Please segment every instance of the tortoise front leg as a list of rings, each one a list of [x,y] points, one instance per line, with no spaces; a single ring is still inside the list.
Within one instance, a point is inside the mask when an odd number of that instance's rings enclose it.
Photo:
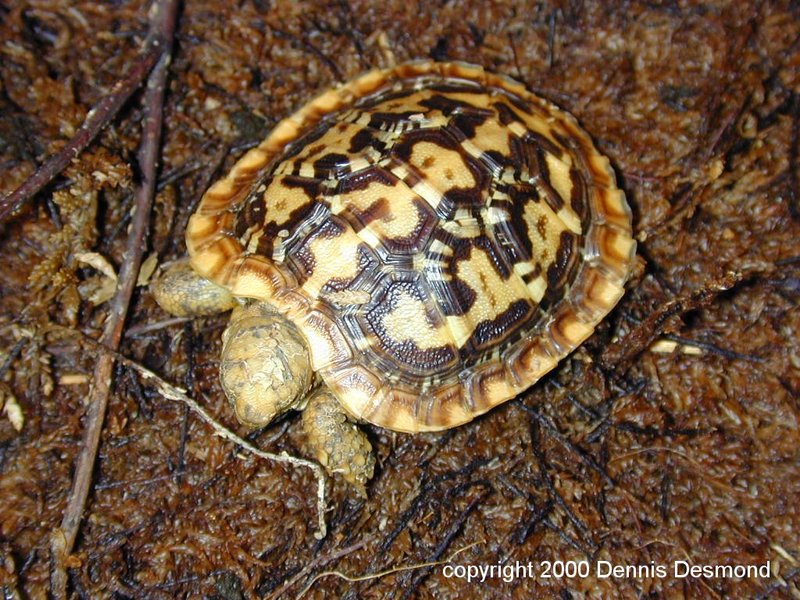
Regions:
[[[157,303],[166,311],[173,315],[181,317],[205,316],[221,313],[233,308],[239,304],[231,293],[226,289],[198,275],[191,267],[187,258],[173,263],[156,279],[151,283],[151,291]]]
[[[304,340],[295,326],[266,302],[254,302],[248,305],[235,308],[231,315],[230,323],[223,334],[223,347],[220,366],[220,378],[222,386],[240,421],[251,426],[263,426],[279,415],[291,409],[301,409],[313,381],[309,353]]]
[[[314,381],[308,349],[298,329],[287,319],[263,301],[234,309],[230,323],[223,335],[223,346],[220,374],[222,385],[240,421],[253,426],[266,424],[287,410],[305,408],[302,420],[310,448],[317,459],[329,473],[339,473],[364,496],[365,484],[372,476],[375,463],[371,446],[365,435],[348,418],[336,397],[323,385],[308,395]]]
[[[328,388],[323,385],[312,393],[302,416],[303,427],[308,439],[309,445],[319,463],[330,473],[340,473],[344,479],[353,485],[362,496],[366,496],[365,485],[373,476],[375,461],[371,445],[366,436],[349,417],[338,400]]]
[[[178,316],[203,315],[212,314],[234,308],[228,326],[222,335],[223,345],[219,370],[221,385],[240,422],[250,426],[265,425],[284,412],[308,405],[303,415],[303,426],[312,450],[320,463],[331,473],[339,473],[364,496],[366,483],[373,475],[375,461],[369,441],[349,418],[336,398],[324,385],[308,396],[314,382],[309,353],[306,343],[296,326],[267,303],[257,301],[243,306],[226,290],[197,275],[185,260],[173,265],[151,287],[158,303],[167,311]]]

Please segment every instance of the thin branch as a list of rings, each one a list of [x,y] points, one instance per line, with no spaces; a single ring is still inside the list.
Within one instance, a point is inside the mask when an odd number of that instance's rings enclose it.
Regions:
[[[686,346],[695,347],[732,360],[742,360],[752,362],[767,362],[764,358],[750,354],[745,354],[730,350],[705,341],[690,339],[685,337],[669,334],[662,337],[667,340]]]
[[[275,600],[281,596],[292,586],[314,569],[344,557],[366,546],[371,540],[371,538],[365,538],[351,545],[324,556],[319,556],[310,562],[290,579],[284,582],[282,586],[273,591],[265,600]],[[312,579],[307,588],[310,588],[317,579],[326,576],[327,573],[321,573]],[[297,596],[302,598],[307,590],[305,590]]]
[[[276,454],[263,451],[217,422],[202,406],[182,389],[169,383],[146,367],[84,334],[71,328],[51,324],[51,329],[72,336],[80,336],[82,341],[92,346],[99,352],[101,357],[108,356],[137,373],[144,379],[150,382],[161,395],[166,399],[183,403],[212,428],[216,435],[265,460],[311,469],[317,481],[317,498],[318,530],[315,534],[316,539],[323,539],[327,534],[327,526],[325,520],[326,503],[325,498],[325,489],[326,477],[323,468],[315,462],[295,457],[283,452]]]
[[[124,332],[124,336],[129,339],[139,337],[166,328],[176,325],[180,325],[190,321],[191,319],[187,317],[173,317],[151,323],[140,324],[131,327]]]
[[[300,44],[308,51],[315,56],[330,70],[336,81],[341,82],[346,80],[341,70],[335,62],[309,40],[307,35],[298,36],[287,30],[282,30],[275,27],[270,24],[271,29],[275,32],[278,37],[292,41]]]
[[[178,0],[164,0],[153,6],[151,14],[150,45],[158,50],[160,57],[148,80],[144,101],[147,114],[144,122],[142,141],[137,158],[141,172],[141,180],[135,191],[134,216],[119,275],[119,283],[100,343],[113,351],[118,348],[131,297],[136,283],[147,236],[147,229],[155,190],[157,161],[159,152],[163,115],[163,103],[178,6]],[[114,360],[112,355],[105,354],[98,360],[94,373],[94,384],[89,401],[83,440],[77,460],[74,479],[61,525],[51,533],[51,595],[56,598],[67,598],[67,559],[73,549],[90,489],[110,389]]]
[[[548,49],[547,54],[547,59],[548,69],[552,69],[555,61],[555,49],[556,27],[556,22],[558,14],[558,9],[553,9],[548,17],[548,28],[547,45]]]
[[[540,476],[542,482],[554,504],[561,509],[568,520],[580,535],[583,542],[589,546],[590,550],[578,545],[578,549],[588,556],[592,556],[597,550],[597,544],[592,538],[588,525],[578,517],[556,487],[549,470],[549,466],[540,442],[538,431],[538,421],[531,415],[531,430],[532,452],[538,463]],[[544,525],[550,527],[559,532],[565,539],[570,537],[563,530],[545,518]]]
[[[212,427],[217,435],[231,442],[253,454],[265,460],[307,468],[312,471],[318,482],[317,496],[318,530],[315,534],[316,539],[323,539],[327,534],[327,529],[325,521],[325,475],[321,466],[314,462],[292,456],[285,452],[278,454],[268,453],[254,446],[220,424],[203,408],[192,398],[179,388],[170,384],[151,371],[136,362],[116,354],[116,359],[123,364],[133,369],[146,379],[152,381],[161,395],[170,400],[181,402],[185,404],[204,421]]]
[[[163,52],[163,39],[158,35],[150,35],[145,43],[140,56],[128,73],[114,85],[110,93],[101,99],[87,114],[83,124],[71,139],[55,154],[48,159],[18,188],[0,201],[0,223],[4,222],[29,201],[68,166],[94,139],[106,125],[111,122],[130,97],[140,86],[142,82],[154,66]]]
[[[720,477],[713,474],[713,469],[707,465],[703,465],[684,452],[676,449],[668,447],[651,446],[649,447],[635,448],[628,452],[620,454],[609,459],[609,465],[641,454],[656,453],[666,453],[677,456],[685,460],[696,473],[700,476],[702,481],[707,483],[716,488],[729,494],[738,496],[743,498],[747,496],[747,492],[740,490],[726,482]]]
[[[664,303],[653,312],[624,337],[608,346],[600,357],[600,365],[607,370],[619,370],[624,369],[633,359],[647,348],[657,337],[674,324],[675,320],[688,312],[708,305],[720,294],[732,288],[746,278],[744,273],[730,272],[720,278],[713,280],[707,285],[687,296],[682,296]]]
[[[186,357],[186,369],[183,381],[184,388],[190,391],[194,389],[196,364],[194,357],[194,329],[191,321],[184,324],[183,330],[182,343],[184,347],[184,354]],[[175,467],[174,475],[176,484],[180,484],[186,465],[186,445],[188,440],[189,428],[189,408],[185,406],[181,417],[180,436],[178,450],[178,455]]]
[[[544,430],[564,448],[578,456],[584,464],[600,475],[607,485],[615,487],[616,483],[613,479],[591,454],[579,446],[575,444],[564,435],[550,418],[539,412],[536,408],[528,406],[520,402],[514,404],[527,412],[541,425]]]
[[[298,595],[297,598],[304,598],[315,582],[324,577],[335,576],[350,582],[357,582],[380,578],[400,572],[409,571],[449,564],[460,554],[484,542],[480,541],[471,543],[455,551],[446,560],[440,560],[436,559],[422,563],[390,568],[379,572],[355,576],[348,575],[338,570],[325,571],[318,574],[314,577]],[[269,600],[277,596],[271,596]]]
[[[401,585],[404,589],[400,600],[405,600],[415,595],[416,590],[428,576],[433,567],[441,563],[440,559],[452,542],[461,532],[466,522],[475,510],[491,493],[491,487],[487,486],[482,493],[471,501],[450,526],[442,539],[424,564],[419,567],[420,573],[415,576],[409,585],[406,581],[401,581]],[[465,549],[462,548],[449,558],[447,562],[451,561],[456,555]],[[475,542],[468,547],[479,544]]]

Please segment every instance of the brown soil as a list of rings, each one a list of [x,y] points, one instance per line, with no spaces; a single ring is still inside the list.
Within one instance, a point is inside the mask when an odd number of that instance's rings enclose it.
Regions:
[[[70,594],[85,598],[262,597],[299,593],[322,571],[379,576],[355,581],[329,575],[314,582],[308,597],[380,598],[539,597],[797,597],[800,582],[800,204],[800,8],[795,2],[628,3],[612,8],[606,2],[304,2],[248,0],[236,4],[195,0],[181,8],[167,103],[159,191],[147,248],[163,262],[182,255],[185,222],[205,187],[279,120],[325,87],[372,67],[423,57],[468,60],[516,78],[576,115],[613,163],[634,209],[641,267],[622,302],[588,343],[524,396],[457,430],[413,437],[368,427],[379,465],[364,500],[340,480],[329,483],[328,537],[316,541],[315,482],[309,470],[287,468],[256,458],[217,436],[182,405],[166,400],[128,367],[117,365],[92,490],[69,573]],[[139,93],[84,154],[0,232],[0,393],[7,405],[14,396],[26,420],[19,433],[4,414],[0,420],[0,579],[6,597],[46,598],[49,573],[49,534],[60,524],[72,480],[97,351],[85,337],[99,338],[109,305],[88,298],[103,282],[75,253],[96,251],[118,269],[127,234],[142,114]],[[133,63],[148,26],[146,4],[7,0],[0,5],[0,192],[11,192],[74,133],[89,109]],[[186,389],[224,424],[244,434],[224,400],[215,374],[225,316],[154,326],[167,318],[143,286],[134,295],[120,352]],[[627,577],[541,578],[542,561],[564,559],[670,566],[675,559],[706,565],[771,563],[771,576],[761,579]],[[445,577],[441,565],[405,568],[450,559],[451,564],[533,563],[538,576],[472,583]],[[265,450],[303,455],[299,417],[292,415],[249,438]],[[652,339],[679,341],[674,352],[653,351]]]

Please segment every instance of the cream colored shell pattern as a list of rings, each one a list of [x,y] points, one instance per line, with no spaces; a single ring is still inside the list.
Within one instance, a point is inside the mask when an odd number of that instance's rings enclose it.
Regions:
[[[468,421],[527,389],[586,339],[621,297],[634,257],[630,210],[607,161],[573,117],[511,79],[464,63],[415,62],[372,72],[324,93],[283,121],[205,194],[186,232],[193,269],[241,297],[266,300],[292,319],[308,342],[313,367],[352,416],[399,432],[442,430]]]

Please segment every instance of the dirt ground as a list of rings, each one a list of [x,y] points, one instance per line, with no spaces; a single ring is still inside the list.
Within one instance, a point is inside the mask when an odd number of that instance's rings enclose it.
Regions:
[[[576,115],[612,163],[633,208],[640,265],[624,299],[590,340],[528,393],[457,430],[412,436],[366,427],[379,459],[366,499],[338,480],[328,482],[328,536],[316,540],[316,482],[310,471],[267,462],[220,438],[182,404],[167,400],[131,367],[117,363],[90,495],[69,569],[69,594],[81,598],[324,598],[488,598],[577,597],[800,598],[800,188],[800,6],[795,2],[464,2],[243,0],[237,4],[195,0],[181,6],[170,73],[157,196],[146,253],[163,263],[183,254],[186,221],[204,189],[276,123],[325,87],[368,69],[416,58],[467,60],[509,75]],[[6,598],[46,598],[49,584],[50,533],[61,521],[75,469],[100,334],[108,314],[108,279],[100,270],[104,258],[118,271],[128,233],[142,120],[141,94],[136,94],[98,139],[30,204],[0,229],[0,477],[0,583]],[[135,62],[148,27],[147,2],[2,1],[0,11],[0,192],[8,194],[75,133],[87,112]],[[135,291],[119,352],[186,390],[221,422],[265,450],[303,456],[303,435],[296,413],[256,433],[238,426],[215,378],[225,316],[175,322],[156,306],[146,286]],[[600,577],[597,563],[671,567],[676,560],[698,565],[770,565],[770,576],[744,578],[633,576]],[[534,575],[471,581],[448,576],[442,565],[512,565],[532,563]],[[588,561],[588,577],[544,577],[545,560]],[[14,428],[16,406],[25,422]]]

